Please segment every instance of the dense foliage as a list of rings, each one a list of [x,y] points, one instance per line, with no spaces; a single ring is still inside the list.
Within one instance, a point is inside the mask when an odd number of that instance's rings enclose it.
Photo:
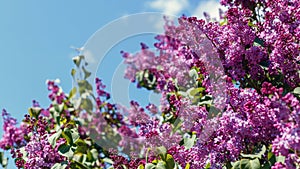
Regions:
[[[77,66],[71,73],[77,85],[68,94],[64,93],[55,81],[48,81],[49,96],[51,103],[48,108],[43,108],[35,101],[19,126],[16,121],[5,109],[2,113],[4,134],[0,142],[0,148],[11,153],[17,167],[30,169],[51,168],[55,169],[66,168],[84,169],[89,168],[133,168],[146,169],[159,168],[163,169],[182,168],[188,169],[211,168],[257,169],[261,168],[284,169],[300,168],[300,44],[300,0],[221,0],[221,4],[227,6],[228,10],[220,14],[220,22],[206,15],[206,21],[191,17],[181,16],[177,25],[166,19],[165,34],[156,36],[157,41],[154,45],[157,51],[150,51],[146,44],[141,43],[141,51],[135,54],[121,51],[127,68],[124,77],[137,84],[138,88],[146,88],[162,95],[160,105],[150,104],[144,108],[135,101],[131,101],[129,108],[109,102],[110,96],[101,80],[97,78],[95,93],[91,84],[87,81],[91,74],[86,70],[84,56],[80,55],[72,59]],[[0,159],[4,168],[7,164],[7,160],[2,152]]]

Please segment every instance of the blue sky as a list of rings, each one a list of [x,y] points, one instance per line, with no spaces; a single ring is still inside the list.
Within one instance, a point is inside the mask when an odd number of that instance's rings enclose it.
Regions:
[[[0,0],[0,20],[1,24],[0,29],[0,75],[1,79],[0,88],[0,109],[5,108],[20,121],[34,99],[40,102],[42,106],[48,106],[49,102],[47,97],[48,93],[45,83],[46,79],[60,79],[62,88],[66,91],[70,90],[72,86],[72,79],[70,75],[70,71],[73,67],[72,58],[77,53],[70,47],[82,47],[90,37],[100,28],[112,21],[126,15],[144,12],[161,12],[178,16],[182,14],[199,16],[202,15],[203,10],[212,11],[212,15],[217,15],[217,2],[213,0],[202,1],[186,0],[162,0],[146,1],[137,0],[123,1],[112,0],[108,1],[100,0],[81,1],[77,0],[55,0],[47,1],[29,0],[23,1],[21,0],[9,1]],[[143,36],[136,36],[123,41],[118,44],[109,51],[106,63],[113,71],[118,64],[113,64],[110,58],[116,57],[122,58],[118,51],[123,50],[134,52],[139,49],[139,42],[144,40],[152,44],[152,35],[145,35]],[[101,69],[97,75],[104,76],[104,81],[109,87],[110,78],[110,74]]]

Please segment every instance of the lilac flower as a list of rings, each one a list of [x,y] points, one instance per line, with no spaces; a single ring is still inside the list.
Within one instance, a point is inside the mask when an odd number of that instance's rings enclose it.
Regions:
[[[9,113],[4,109],[2,111],[2,116],[4,121],[3,126],[4,133],[0,141],[0,148],[4,149],[5,150],[10,149],[15,147],[17,148],[23,146],[25,142],[24,138],[24,134],[25,136],[27,134],[25,125],[23,124],[22,123],[20,127],[15,126],[17,125],[17,121],[16,119],[11,117]]]
[[[58,152],[58,147],[66,141],[64,140],[58,140],[58,143],[54,149],[51,144],[48,141],[48,139],[49,135],[44,135],[34,134],[31,138],[27,145],[25,147],[25,151],[28,153],[26,163],[25,162],[24,167],[30,169],[50,168],[56,163],[57,163],[61,162],[65,160],[65,157],[61,156]]]

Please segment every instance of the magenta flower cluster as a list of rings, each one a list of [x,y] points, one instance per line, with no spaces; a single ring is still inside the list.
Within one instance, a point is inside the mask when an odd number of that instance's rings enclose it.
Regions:
[[[4,109],[2,113],[4,121],[3,127],[4,133],[0,143],[1,149],[10,151],[18,168],[112,168],[124,169],[139,168],[166,168],[204,169],[242,168],[249,165],[253,168],[292,169],[300,168],[300,48],[299,44],[300,34],[300,1],[294,0],[221,0],[221,4],[229,8],[225,11],[221,11],[219,21],[205,14],[206,20],[183,16],[178,19],[178,25],[165,18],[164,34],[156,36],[155,51],[150,50],[146,44],[141,43],[141,50],[137,53],[121,52],[127,67],[124,76],[139,87],[161,94],[160,105],[149,103],[145,108],[136,101],[131,101],[128,107],[109,102],[110,96],[101,80],[96,78],[95,96],[91,86],[86,79],[91,75],[82,65],[85,56],[78,56],[73,61],[84,76],[77,80],[77,85],[68,95],[53,81],[48,81],[49,98],[51,102],[48,108],[43,108],[35,101],[20,125]],[[72,70],[73,77],[77,71]]]
[[[223,22],[206,22],[193,17],[179,17],[179,25],[175,26],[171,21],[167,21],[165,27],[165,35],[160,35],[155,38],[160,42],[154,44],[160,54],[156,55],[154,51],[150,51],[142,45],[142,51],[136,54],[122,53],[128,65],[125,76],[132,81],[139,80],[138,83],[145,85],[148,76],[141,80],[139,72],[146,70],[156,78],[156,89],[162,93],[161,111],[165,114],[170,114],[177,118],[183,117],[182,131],[188,131],[197,133],[197,142],[191,149],[187,149],[177,142],[177,145],[169,149],[175,160],[184,167],[188,164],[193,168],[203,168],[209,163],[212,168],[221,168],[230,162],[240,160],[241,154],[252,154],[260,145],[272,146],[271,151],[277,156],[285,156],[284,162],[276,162],[273,168],[294,168],[299,167],[299,121],[300,109],[299,98],[297,94],[292,94],[295,88],[300,86],[299,62],[299,54],[300,2],[283,0],[279,1],[251,0],[247,1],[220,1],[229,8],[223,16]],[[189,71],[196,68],[200,77],[197,82],[206,90],[197,94],[213,94],[211,79],[210,71],[224,79],[227,84],[217,84],[226,86],[226,97],[223,98],[226,103],[220,117],[216,118],[217,125],[207,117],[207,106],[195,105],[190,101],[186,104],[186,97],[181,92],[187,92],[186,88],[191,88],[188,83],[190,79],[187,75]],[[207,50],[208,46],[207,41],[211,43],[217,54],[217,58],[222,62],[224,74],[220,74],[221,69],[215,66],[212,60],[208,66],[207,58],[212,56],[213,52]],[[159,135],[162,131],[156,132],[154,124],[152,131],[148,126],[142,131],[142,136],[146,136],[146,140],[152,139],[149,135]],[[207,125],[214,131],[208,131]],[[165,118],[165,124],[170,123]],[[155,146],[155,141],[149,141]],[[154,121],[145,126],[151,125]]]

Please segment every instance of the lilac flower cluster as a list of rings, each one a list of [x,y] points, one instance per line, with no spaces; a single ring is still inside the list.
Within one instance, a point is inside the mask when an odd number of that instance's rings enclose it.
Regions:
[[[253,153],[253,148],[258,145],[268,145],[272,144],[272,151],[277,155],[281,155],[286,157],[285,164],[291,168],[295,167],[295,164],[299,164],[299,156],[297,153],[299,150],[299,109],[300,103],[295,97],[290,94],[282,96],[282,89],[277,89],[268,83],[264,83],[261,92],[265,95],[261,95],[253,89],[239,89],[232,86],[230,90],[230,98],[226,110],[219,119],[219,122],[213,134],[204,140],[199,139],[195,147],[188,150],[181,146],[175,146],[169,149],[170,152],[179,163],[184,167],[187,163],[191,164],[192,168],[203,168],[207,163],[209,159],[211,167],[220,168],[224,163],[237,160],[241,153]],[[200,132],[198,132],[200,139],[201,137]]]
[[[58,104],[61,104],[65,97],[65,95],[61,90],[55,83],[54,81],[49,81],[47,82],[48,88],[48,90],[52,92],[47,96],[53,101],[55,100]]]
[[[132,82],[137,82],[138,87],[143,87],[161,94],[160,106],[150,104],[144,108],[136,101],[131,101],[129,107],[109,103],[110,96],[101,80],[96,77],[96,96],[93,95],[92,87],[85,79],[91,74],[82,68],[86,78],[78,81],[79,95],[78,103],[79,107],[75,107],[72,96],[76,95],[74,89],[67,96],[54,81],[48,81],[49,98],[52,102],[48,108],[43,108],[35,101],[19,127],[16,120],[4,110],[2,112],[4,133],[0,143],[0,149],[10,150],[18,168],[50,168],[54,166],[69,168],[103,168],[110,166],[117,168],[150,168],[161,167],[169,169],[174,168],[231,168],[243,160],[244,163],[250,161],[263,168],[282,169],[294,169],[300,166],[300,91],[300,48],[299,44],[300,34],[300,3],[296,0],[221,0],[221,4],[227,6],[228,10],[221,14],[222,22],[210,21],[210,15],[205,14],[207,21],[193,17],[181,16],[177,26],[166,18],[165,33],[155,37],[157,41],[154,45],[158,51],[151,51],[146,44],[141,43],[141,51],[135,54],[121,51],[127,67],[124,76]],[[78,68],[85,56],[78,56],[74,61]]]
[[[51,168],[55,163],[64,161],[66,159],[58,153],[58,147],[66,141],[63,139],[58,140],[55,148],[52,147],[47,139],[53,134],[48,133],[49,124],[41,115],[38,119],[32,118],[28,115],[26,115],[24,120],[20,127],[16,127],[16,119],[11,118],[9,114],[3,109],[4,125],[5,133],[1,140],[1,149],[11,149],[12,158],[16,158],[16,166],[19,168],[44,168],[46,167]],[[26,154],[20,151],[20,148],[23,148]],[[35,106],[39,106],[37,102]]]
[[[261,0],[239,1],[240,0],[229,1],[225,0],[221,0],[221,4],[225,5],[229,5],[234,8],[243,11],[247,10],[251,10],[252,15],[251,19],[257,21],[257,29],[252,29],[252,34],[255,33],[256,38],[260,38],[263,43],[262,45],[264,49],[259,51],[268,57],[263,59],[266,64],[264,66],[268,67],[268,71],[272,76],[276,75],[283,74],[283,82],[286,83],[293,88],[297,86],[300,82],[298,69],[299,71],[299,42],[300,26],[299,20],[300,16],[299,11],[300,4],[297,0],[293,1],[279,0],[281,1]],[[242,7],[238,6],[241,5]]]
[[[120,155],[117,155],[112,153],[111,158],[114,162],[113,166],[114,166],[115,169],[123,169],[124,167],[124,166],[128,168],[138,168],[140,164],[141,165],[145,165],[145,160],[143,160],[136,158],[132,158],[132,160],[129,160],[124,157]]]
[[[8,149],[12,149],[16,147],[16,148],[24,145],[25,141],[23,136],[27,134],[26,127],[23,123],[20,127],[15,126],[17,125],[17,121],[16,119],[11,117],[9,113],[4,109],[2,111],[2,116],[4,121],[3,124],[4,135],[2,137],[0,144],[1,149],[7,150]]]
[[[293,88],[299,85],[300,81],[299,73],[300,49],[299,51],[300,46],[299,42],[300,34],[300,2],[296,0],[288,1],[281,0],[279,1],[267,1],[263,4],[267,10],[265,11],[264,22],[259,23],[259,28],[260,32],[258,33],[259,37],[263,39],[265,47],[269,53],[269,71],[273,74],[277,75],[280,73],[282,73],[284,77],[284,82],[291,86]]]
[[[299,120],[300,106],[298,98],[291,93],[300,84],[299,67],[299,30],[300,3],[296,1],[289,1],[285,0],[277,1],[252,0],[246,1],[231,1],[222,0],[221,4],[226,5],[230,8],[225,12],[223,25],[217,22],[206,22],[193,17],[179,17],[179,25],[175,26],[171,21],[167,21],[165,28],[165,35],[160,35],[155,38],[160,42],[154,44],[158,51],[158,56],[143,47],[141,52],[134,55],[127,53],[123,56],[128,67],[125,77],[132,81],[136,80],[138,72],[148,70],[156,77],[156,90],[160,91],[162,95],[160,110],[164,118],[163,124],[169,125],[170,120],[169,116],[176,118],[183,117],[183,121],[181,131],[197,133],[197,142],[191,149],[187,149],[180,145],[168,147],[175,160],[183,166],[189,164],[193,168],[203,168],[209,163],[212,168],[221,168],[226,164],[240,159],[242,154],[253,154],[260,146],[272,146],[272,152],[277,156],[285,156],[284,163],[276,162],[273,167],[294,168],[299,164]],[[210,106],[217,106],[213,104],[195,105],[186,95],[181,94],[194,86],[187,84],[186,72],[196,68],[201,78],[192,83],[205,88],[204,96],[213,94],[214,89],[211,76],[213,71],[216,77],[225,79],[226,83],[218,83],[226,93],[226,98],[222,97],[224,102],[224,109],[221,109],[222,115],[213,121],[207,118]],[[149,136],[158,135],[164,132],[156,130],[159,120],[152,119],[147,125],[141,128],[141,135],[146,137],[146,142],[151,139],[149,146],[158,146]],[[220,60],[224,69],[219,69],[213,60]],[[213,52],[212,48],[216,51],[217,57],[213,56]],[[208,131],[206,126],[211,126],[212,131]],[[168,79],[172,79],[170,86]],[[207,42],[213,45],[210,48]],[[165,136],[166,140],[173,141]],[[225,74],[220,73],[223,70]]]
[[[24,164],[24,168],[33,169],[47,168],[51,168],[55,163],[58,163],[63,161],[66,160],[65,157],[61,156],[58,152],[58,147],[66,142],[64,139],[59,139],[55,148],[52,147],[48,140],[49,134],[43,135],[38,134],[34,134],[30,139],[30,140],[25,147],[25,151],[27,152],[26,159],[26,163]]]
[[[51,168],[55,164],[66,160],[65,157],[59,154],[58,151],[59,146],[65,143],[67,141],[65,139],[61,138],[56,141],[55,148],[49,143],[49,137],[57,132],[53,130],[55,124],[54,119],[50,115],[49,109],[53,107],[52,103],[48,109],[41,108],[38,102],[34,100],[33,103],[33,107],[29,109],[30,115],[26,114],[24,119],[18,128],[16,119],[12,118],[4,109],[2,112],[2,116],[4,120],[4,128],[5,132],[0,142],[1,148],[5,150],[10,149],[11,151],[12,157],[16,159],[15,161],[17,168],[26,168],[30,169],[35,168]],[[62,104],[65,96],[59,87],[55,83],[54,81],[48,81],[48,90],[52,92],[49,95],[50,100],[52,100],[54,104]]]

